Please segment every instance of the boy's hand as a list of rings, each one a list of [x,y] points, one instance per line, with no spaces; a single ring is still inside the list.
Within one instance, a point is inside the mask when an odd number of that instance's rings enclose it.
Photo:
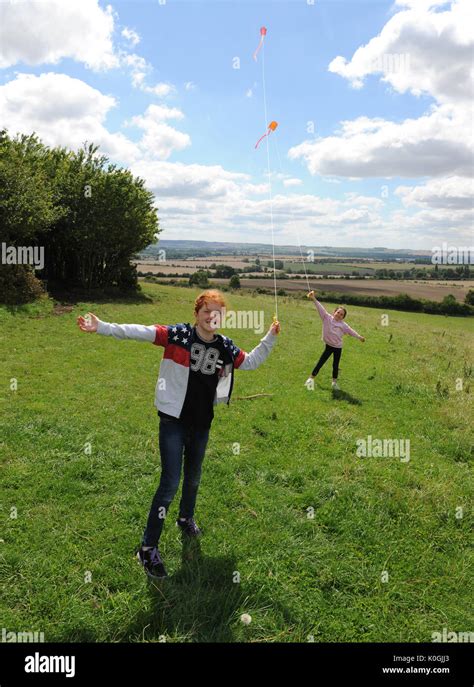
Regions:
[[[277,335],[279,334],[281,329],[279,321],[274,321],[271,326],[269,330],[273,333],[271,334]]]
[[[80,316],[77,319],[77,323],[80,329],[85,332],[90,333],[96,332],[98,327],[98,323],[99,321],[97,317],[92,313],[87,313],[86,317]]]
[[[365,342],[365,337],[361,336],[360,339],[361,342]]]
[[[315,300],[315,293],[313,289],[312,291],[311,291],[307,294],[307,298]]]

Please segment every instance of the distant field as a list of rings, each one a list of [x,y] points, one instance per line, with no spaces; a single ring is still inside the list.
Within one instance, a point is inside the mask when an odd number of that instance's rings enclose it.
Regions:
[[[252,262],[243,262],[242,257],[212,256],[203,258],[195,258],[187,260],[181,259],[169,259],[164,262],[159,262],[154,260],[148,261],[143,261],[135,262],[138,270],[145,272],[149,271],[154,272],[171,272],[175,273],[180,271],[192,273],[197,270],[210,268],[211,264],[229,265],[235,268],[240,268],[245,269],[251,266]]]
[[[469,289],[474,289],[474,281],[446,282],[430,282],[403,280],[381,280],[337,279],[331,280],[310,278],[310,287],[315,290],[375,296],[387,295],[392,296],[405,293],[414,298],[421,298],[434,301],[441,302],[445,296],[452,294],[459,302],[463,302]],[[307,291],[306,279],[296,280],[289,279],[277,280],[277,287],[289,291]],[[259,288],[273,289],[273,279],[244,279],[240,279],[242,287],[254,289]],[[228,279],[210,279],[210,282],[219,285],[228,284]]]
[[[195,258],[187,260],[183,259],[170,259],[161,263],[154,260],[143,260],[135,263],[139,271],[156,273],[160,272],[165,274],[181,272],[192,273],[200,269],[209,269],[211,264],[220,264],[250,271],[256,256],[249,256],[250,262],[244,262],[241,256],[232,257],[224,256],[211,256],[209,257]],[[412,263],[384,262],[365,263],[355,262],[347,263],[336,261],[330,263],[304,262],[306,272],[320,274],[335,274],[356,271],[363,275],[373,275],[377,269],[398,270],[409,270],[415,267],[418,270],[430,269],[433,265],[416,265]],[[292,256],[279,256],[275,259],[283,261],[285,270],[291,269],[295,273],[304,273],[303,262]],[[272,261],[272,255],[260,255],[261,264],[265,266]],[[324,256],[315,256],[315,261],[319,258],[324,258]]]
[[[446,295],[452,294],[462,303],[469,288],[474,288],[474,282],[442,282],[436,283],[393,280],[344,280],[310,279],[310,286],[316,290],[331,291],[335,292],[379,296],[383,295],[392,296],[402,293],[406,293],[414,298],[422,298],[435,301],[442,301]],[[276,283],[278,287],[289,291],[298,290],[306,290],[306,280],[282,280]],[[259,287],[273,289],[273,278],[263,280],[241,279],[242,286],[254,288]],[[221,283],[225,283],[229,280],[212,280]]]
[[[413,263],[400,263],[394,262],[386,263],[382,262],[372,263],[352,263],[342,262],[326,263],[304,262],[304,268],[301,260],[294,262],[285,262],[284,266],[285,270],[291,269],[295,273],[303,273],[306,268],[306,272],[335,274],[356,271],[361,274],[374,275],[376,270],[381,269],[400,271],[410,270],[414,268],[418,270],[432,269],[433,265],[416,265]]]

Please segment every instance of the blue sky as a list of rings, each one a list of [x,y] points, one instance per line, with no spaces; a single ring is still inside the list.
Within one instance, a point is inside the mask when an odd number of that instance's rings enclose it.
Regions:
[[[165,237],[247,241],[269,239],[269,199],[266,140],[255,151],[254,144],[266,129],[263,101],[262,66],[264,56],[268,120],[278,120],[279,128],[269,139],[271,179],[277,243],[294,243],[298,231],[303,243],[427,248],[443,240],[466,244],[471,235],[468,160],[470,153],[465,127],[470,114],[462,93],[470,69],[459,54],[468,45],[463,26],[469,9],[466,0],[337,1],[306,0],[254,2],[154,1],[101,3],[96,0],[71,1],[67,8],[57,0],[35,3],[27,1],[15,17],[3,8],[5,46],[0,52],[0,122],[11,130],[36,131],[48,143],[77,147],[84,138],[99,142],[103,151],[144,178],[155,193]],[[411,60],[394,75],[386,67],[370,68],[376,58],[380,61],[388,54],[408,55]],[[261,25],[267,27],[264,54],[253,60]],[[22,37],[9,45],[8,24],[23,25]],[[35,46],[34,28],[40,22],[45,38]],[[150,92],[158,84],[164,85],[161,93]]]
[[[327,66],[336,55],[350,57],[357,48],[379,32],[391,14],[392,3],[381,0],[365,2],[316,1],[313,6],[302,2],[170,2],[163,5],[152,2],[122,2],[114,4],[123,24],[136,30],[141,36],[140,53],[154,68],[154,79],[180,85],[190,81],[197,85],[193,92],[182,90],[168,102],[181,108],[187,118],[179,128],[191,135],[192,145],[175,157],[184,163],[219,164],[228,169],[259,175],[267,167],[264,146],[255,154],[254,144],[265,130],[261,61],[253,61],[253,53],[258,44],[260,27],[265,26],[268,31],[265,43],[265,65],[268,118],[278,120],[278,150],[283,171],[303,178],[306,191],[322,190],[328,195],[337,195],[342,190],[309,175],[301,163],[284,159],[286,151],[306,137],[307,121],[315,122],[315,135],[329,135],[337,128],[340,120],[359,116],[384,117],[397,120],[422,114],[431,98],[396,93],[373,77],[364,90],[354,90],[346,81],[328,71]],[[110,114],[109,121],[111,128],[118,128],[124,116],[128,118],[144,109],[151,100],[146,94],[132,93],[127,75],[118,75],[112,85],[108,72],[89,81],[106,93],[108,88],[120,98],[120,109]],[[347,190],[370,187],[378,193],[381,181],[346,184]],[[280,170],[276,151],[272,150],[272,170]],[[240,57],[240,69],[233,69],[233,57]],[[254,97],[244,96],[250,87]]]

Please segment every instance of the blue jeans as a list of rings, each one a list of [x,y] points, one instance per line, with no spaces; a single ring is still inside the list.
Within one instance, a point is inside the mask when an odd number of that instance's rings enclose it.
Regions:
[[[201,470],[209,435],[210,428],[197,428],[165,418],[160,417],[159,436],[159,442],[161,461],[161,476],[159,485],[152,502],[142,542],[143,546],[156,546],[159,540],[167,511],[178,489],[180,483],[184,452],[184,474],[181,499],[179,507],[179,517],[188,518],[193,516],[197,494],[201,476]]]

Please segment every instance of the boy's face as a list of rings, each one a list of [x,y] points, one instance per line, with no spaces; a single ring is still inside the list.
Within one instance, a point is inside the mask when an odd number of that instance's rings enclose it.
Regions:
[[[341,308],[337,308],[334,313],[334,319],[338,321],[340,321],[344,319],[344,314],[345,316],[344,310]]]
[[[201,329],[209,333],[215,332],[220,325],[220,322],[222,310],[222,306],[213,301],[205,301],[204,304],[196,314],[195,312],[196,322],[199,325]]]

